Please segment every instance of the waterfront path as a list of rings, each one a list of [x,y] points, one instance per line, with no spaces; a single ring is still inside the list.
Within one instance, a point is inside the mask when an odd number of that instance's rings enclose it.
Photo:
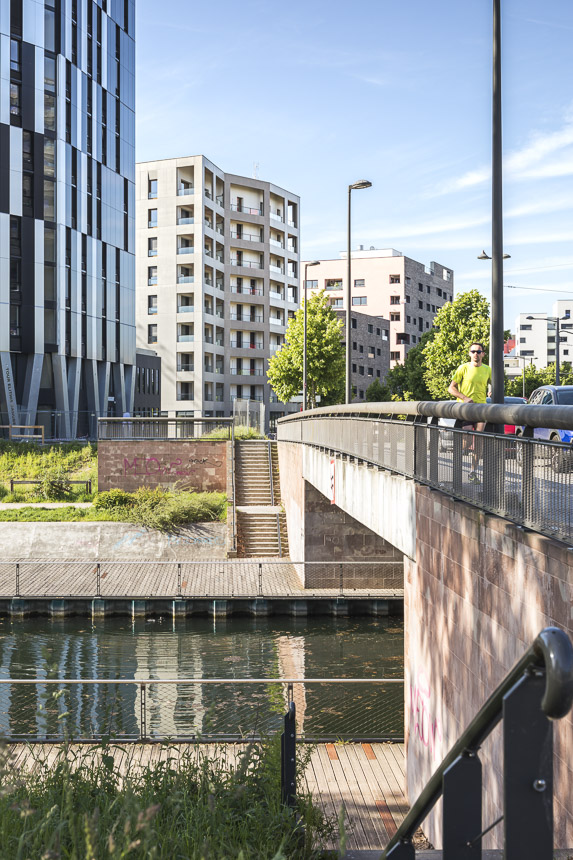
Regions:
[[[352,578],[345,579],[345,567],[336,563],[320,565],[325,577],[325,587],[306,589],[302,586],[293,563],[272,558],[258,558],[244,561],[175,562],[160,562],[152,561],[130,562],[112,561],[108,562],[55,560],[37,561],[29,560],[0,562],[0,598],[110,598],[145,599],[149,598],[182,599],[205,599],[278,598],[323,599],[345,597],[386,600],[403,598],[403,572],[401,564],[388,565],[385,576],[386,588],[353,588]],[[338,586],[339,568],[343,581]]]
[[[342,806],[346,812],[347,848],[353,850],[383,849],[395,832],[408,810],[404,792],[405,778],[405,753],[403,743],[344,744],[316,744],[306,771],[298,780],[298,789],[311,793],[314,801],[329,817],[338,820]],[[235,766],[244,744],[189,744],[171,745],[137,743],[128,745],[114,744],[107,750],[115,758],[115,765],[121,774],[136,771],[154,763],[177,758],[180,753],[193,750],[197,756],[220,757],[229,765]],[[7,748],[10,758],[10,766],[17,770],[39,769],[43,760],[51,767],[62,748],[56,744],[10,744]],[[98,755],[98,751],[87,751],[85,744],[69,746],[70,757],[77,761],[78,757]],[[338,840],[328,847],[336,849]]]

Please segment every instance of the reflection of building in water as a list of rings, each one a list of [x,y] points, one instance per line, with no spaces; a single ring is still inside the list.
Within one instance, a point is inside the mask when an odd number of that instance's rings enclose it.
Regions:
[[[279,671],[282,678],[305,678],[305,636],[278,636],[278,645]],[[304,684],[295,684],[293,688],[293,697],[296,708],[297,731],[302,733],[304,729],[304,723],[306,711],[306,692]],[[286,687],[284,691],[286,705]]]

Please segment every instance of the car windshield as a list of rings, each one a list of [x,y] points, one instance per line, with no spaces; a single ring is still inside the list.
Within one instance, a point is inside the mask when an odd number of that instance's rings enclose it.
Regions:
[[[560,405],[573,405],[573,389],[569,390],[563,391],[556,391],[557,397],[557,403]]]

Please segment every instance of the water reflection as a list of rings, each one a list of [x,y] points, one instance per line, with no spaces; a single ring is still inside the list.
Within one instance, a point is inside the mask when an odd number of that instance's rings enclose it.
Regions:
[[[262,734],[280,729],[287,693],[285,683],[257,685],[236,683],[239,678],[401,678],[403,674],[403,625],[400,619],[228,619],[215,621],[202,618],[178,622],[173,628],[171,620],[130,623],[112,618],[94,627],[85,619],[54,621],[43,619],[20,621],[0,620],[0,678],[40,678],[37,685],[0,684],[0,734],[5,736],[54,737],[138,737],[143,729],[148,737],[232,737],[251,733]],[[307,683],[294,688],[299,733],[314,737],[399,737],[403,731],[403,685],[312,685]],[[153,680],[142,689],[141,684],[67,685],[61,688],[41,682],[49,678]],[[225,685],[184,684],[189,679],[225,679]],[[167,678],[181,679],[175,686],[158,683]]]

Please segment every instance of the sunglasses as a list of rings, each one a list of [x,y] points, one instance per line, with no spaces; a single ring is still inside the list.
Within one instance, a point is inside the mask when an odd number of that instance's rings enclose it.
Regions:
[[[483,352],[483,350],[470,350],[470,353],[473,354],[482,354]]]

